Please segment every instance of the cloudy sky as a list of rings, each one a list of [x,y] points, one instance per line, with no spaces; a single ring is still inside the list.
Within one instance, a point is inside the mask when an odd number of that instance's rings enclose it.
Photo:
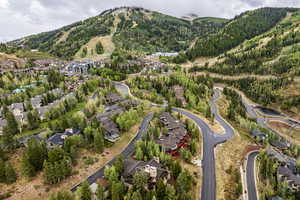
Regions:
[[[246,10],[267,6],[278,7],[300,7],[300,0],[0,0],[0,42],[7,41],[35,33],[37,33],[52,30],[79,20],[93,16],[98,14],[102,11],[111,8],[119,6],[138,6],[172,15],[179,17],[189,13],[194,13],[200,16],[210,16],[230,18]]]

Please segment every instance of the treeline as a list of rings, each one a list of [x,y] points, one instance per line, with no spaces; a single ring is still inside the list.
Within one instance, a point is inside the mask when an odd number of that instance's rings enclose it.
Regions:
[[[200,56],[216,56],[222,53],[235,47],[241,43],[245,40],[252,38],[270,29],[284,17],[288,11],[294,11],[293,9],[279,8],[263,8],[253,11],[249,11],[244,13],[227,23],[228,24],[217,33],[209,36],[210,37],[200,39],[196,42],[195,46],[187,52],[188,58],[192,60]]]
[[[263,105],[268,105],[272,103],[281,102],[282,100],[280,96],[276,93],[276,90],[280,89],[292,83],[292,81],[287,78],[270,79],[264,80],[259,80],[255,78],[247,78],[236,80],[226,80],[218,78],[211,78],[217,83],[224,83],[231,86],[236,88],[245,93],[245,95],[253,101]]]
[[[230,102],[228,109],[227,117],[231,120],[235,121],[237,116],[238,113],[241,117],[246,118],[246,113],[244,105],[242,101],[242,97],[234,90],[229,88],[224,88],[224,89],[223,93]]]

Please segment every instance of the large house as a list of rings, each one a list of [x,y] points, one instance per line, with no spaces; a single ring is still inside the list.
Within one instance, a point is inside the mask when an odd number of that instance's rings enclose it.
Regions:
[[[90,69],[94,66],[94,62],[91,60],[87,60],[89,59],[82,61],[76,61],[69,63],[66,67],[67,71],[74,73],[78,73],[87,74]]]
[[[161,145],[165,150],[166,152],[172,154],[170,155],[175,155],[180,147],[185,147],[187,144],[188,134],[187,136],[187,131],[184,124],[174,118],[170,113],[166,112],[162,112],[159,117],[161,121],[164,125],[167,130],[168,130],[167,134],[162,135],[157,139],[155,141],[156,143]]]
[[[9,110],[13,113],[15,117],[18,121],[23,122],[24,118],[24,107],[23,103],[14,103],[9,106]]]
[[[169,178],[169,172],[165,169],[163,167],[156,159],[150,159],[152,160],[146,162],[142,161],[135,160],[130,158],[124,160],[124,169],[122,175],[123,178],[126,183],[131,184],[133,183],[133,179],[134,175],[138,172],[143,172],[149,175],[149,183],[151,184],[155,183],[161,179],[168,180]]]
[[[57,133],[48,138],[47,143],[47,147],[49,148],[53,148],[57,146],[62,147],[63,147],[65,139],[68,137],[75,135],[77,135],[81,134],[80,130],[77,130],[72,128],[70,129],[66,129],[64,133]]]
[[[285,165],[286,166],[279,166],[277,170],[277,178],[279,182],[282,181],[286,181],[288,183],[288,187],[293,190],[298,190],[300,187],[300,175],[296,173],[295,172],[294,170],[289,167]]]

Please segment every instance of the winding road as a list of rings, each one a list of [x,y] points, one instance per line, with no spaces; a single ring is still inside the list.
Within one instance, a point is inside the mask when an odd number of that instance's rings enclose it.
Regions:
[[[215,117],[215,118],[225,130],[225,134],[220,134],[213,132],[207,124],[198,117],[190,112],[182,110],[177,108],[173,108],[173,110],[193,120],[199,127],[203,136],[203,158],[202,162],[203,170],[203,177],[201,195],[201,199],[206,200],[216,200],[216,185],[215,162],[215,154],[214,150],[217,145],[225,142],[231,138],[234,134],[234,129],[219,115],[218,108],[216,102],[220,96],[220,89],[214,89],[214,94],[210,102],[211,110]]]
[[[250,153],[247,158],[246,172],[247,190],[248,196],[248,200],[258,200],[256,185],[255,165],[255,160],[259,153],[260,152],[256,151]]]

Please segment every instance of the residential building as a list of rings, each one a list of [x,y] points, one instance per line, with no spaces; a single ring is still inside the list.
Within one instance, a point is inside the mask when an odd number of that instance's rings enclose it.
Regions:
[[[50,148],[54,148],[56,146],[63,147],[65,139],[68,137],[75,135],[77,135],[81,134],[80,130],[77,130],[72,128],[70,129],[66,129],[64,133],[57,133],[48,138],[47,143],[47,147]]]
[[[154,184],[161,179],[166,180],[168,180],[170,177],[168,170],[167,170],[162,166],[156,158],[152,159],[146,162],[144,161],[140,161],[129,158],[124,160],[124,169],[122,175],[122,177],[126,183],[131,184],[133,183],[133,179],[134,175],[138,172],[143,172],[147,174],[148,174],[149,178],[148,183],[153,184]]]

